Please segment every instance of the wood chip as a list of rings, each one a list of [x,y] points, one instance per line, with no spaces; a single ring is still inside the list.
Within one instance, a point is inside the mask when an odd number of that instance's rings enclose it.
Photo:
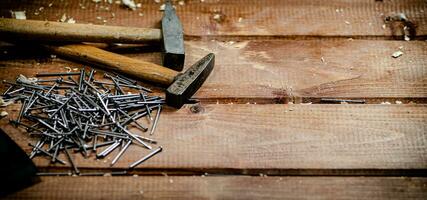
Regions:
[[[1,111],[0,113],[0,117],[4,117],[8,115],[9,114],[5,111]]]
[[[137,6],[133,0],[122,0],[122,3],[129,8],[133,10],[136,10]]]
[[[22,20],[26,20],[26,11],[10,11],[12,15],[13,18]]]
[[[401,51],[397,51],[393,53],[392,56],[393,58],[397,58],[403,55],[403,52]]]
[[[75,24],[74,23],[76,22],[73,18],[69,18],[67,21],[67,23]]]
[[[64,13],[59,21],[61,22],[65,22],[67,18],[66,14]]]

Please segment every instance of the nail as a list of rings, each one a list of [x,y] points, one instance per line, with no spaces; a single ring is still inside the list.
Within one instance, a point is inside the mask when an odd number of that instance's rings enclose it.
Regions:
[[[38,73],[37,72],[36,77],[40,77],[55,76],[67,76],[80,75],[80,73],[78,72],[70,72],[62,73],[64,72],[60,72],[58,73]]]
[[[158,105],[158,109],[153,125],[151,131],[150,130],[150,135],[154,135],[153,134],[156,128],[159,118],[161,110],[161,105]]]
[[[79,174],[80,172],[74,162],[69,152],[68,153],[68,149],[69,148],[65,147],[65,152],[70,162],[70,163],[74,170],[76,174]]]
[[[125,145],[116,156],[111,163],[111,166],[113,166],[123,154],[125,152],[132,142],[130,139]]]
[[[133,168],[147,160],[152,157],[158,153],[162,151],[162,147],[160,145],[160,147],[150,153],[144,157],[139,160],[135,162],[130,165],[130,168]]]

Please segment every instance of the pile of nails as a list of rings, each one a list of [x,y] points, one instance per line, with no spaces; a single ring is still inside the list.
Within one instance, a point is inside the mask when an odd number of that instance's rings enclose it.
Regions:
[[[105,73],[104,77],[109,81],[97,81],[94,77],[96,72],[92,69],[86,70],[82,69],[78,72],[45,73],[37,74],[35,78],[27,78],[21,75],[14,82],[2,81],[9,86],[2,96],[5,101],[21,101],[22,105],[17,118],[9,120],[15,126],[24,128],[30,135],[34,135],[38,140],[33,144],[28,144],[33,148],[30,157],[41,156],[47,157],[54,163],[67,164],[58,157],[62,153],[67,157],[71,166],[76,174],[81,173],[69,153],[78,152],[85,157],[89,156],[91,152],[97,152],[96,157],[101,159],[116,150],[117,152],[110,166],[115,164],[125,152],[130,145],[140,146],[152,151],[128,166],[133,168],[162,151],[161,145],[154,149],[151,145],[157,145],[156,141],[129,130],[130,126],[135,127],[143,132],[149,131],[152,136],[159,118],[162,105],[165,101],[160,97],[147,95],[150,90],[138,85],[136,81],[118,74]],[[139,118],[147,117],[147,123],[141,124]],[[151,125],[150,129],[142,124]],[[124,93],[130,90],[135,92]]]

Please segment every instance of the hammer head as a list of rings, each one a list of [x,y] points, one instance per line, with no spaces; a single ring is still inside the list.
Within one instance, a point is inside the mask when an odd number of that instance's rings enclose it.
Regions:
[[[215,55],[212,53],[210,53],[190,67],[187,71],[180,75],[178,75],[174,82],[167,88],[166,95],[166,104],[173,107],[177,108],[181,108],[201,86],[207,78],[211,72],[214,66],[215,60]]]
[[[184,46],[183,29],[178,17],[175,12],[175,10],[172,5],[170,1],[166,1],[165,6],[164,15],[162,19],[162,35],[163,39],[162,43],[163,51],[163,66],[173,69],[180,72],[183,68],[185,56]]]

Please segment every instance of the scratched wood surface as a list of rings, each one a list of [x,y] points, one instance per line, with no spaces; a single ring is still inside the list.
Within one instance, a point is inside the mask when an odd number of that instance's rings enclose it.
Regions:
[[[187,67],[209,52],[217,54],[215,70],[195,96],[203,101],[200,105],[188,105],[177,111],[168,108],[163,112],[154,138],[164,147],[164,151],[129,173],[140,176],[41,177],[42,182],[8,197],[12,199],[124,199],[134,198],[161,199],[174,197],[184,199],[245,199],[274,198],[305,199],[309,198],[328,199],[426,199],[427,139],[427,73],[426,69],[427,61],[427,2],[420,0],[333,0],[328,2],[317,0],[220,0],[186,0],[183,5],[176,5],[178,14],[183,24],[186,38]],[[142,5],[135,12],[114,3],[72,0],[54,1],[46,0],[24,1],[0,0],[0,17],[10,17],[10,11],[25,10],[28,19],[59,21],[64,14],[82,23],[143,27],[158,27],[162,14],[159,4],[151,0],[135,0]],[[18,74],[33,75],[38,72],[64,71],[66,67],[76,68],[83,65],[57,58],[53,59],[47,54],[27,46],[18,48],[0,44],[0,79],[13,80]],[[140,148],[131,148],[114,167],[108,167],[112,156],[103,160],[85,159],[78,153],[72,155],[83,173],[105,173],[125,170],[130,163],[149,152]],[[403,41],[399,30],[393,25],[384,23],[384,17],[403,12],[416,27],[415,41]],[[32,140],[23,130],[12,127],[7,121],[15,116],[19,104],[5,108],[11,115],[0,120],[0,125],[24,150],[29,151],[28,142]],[[113,51],[132,57],[158,63],[161,58],[160,53],[153,53],[154,47],[125,47],[116,47]],[[367,100],[368,105],[340,105],[316,104],[324,97]],[[61,172],[71,170],[68,166],[50,164],[46,158],[35,158],[35,163],[42,172]],[[385,101],[393,103],[400,100],[404,105],[376,105]],[[404,54],[396,59],[390,56],[400,49]],[[162,88],[154,87],[155,94],[162,94]],[[301,102],[314,102],[310,105],[300,105]],[[213,177],[209,174],[228,176]],[[101,70],[96,76],[102,77]]]
[[[243,176],[229,177],[205,177],[177,176],[155,177],[149,176],[147,177],[42,177],[42,181],[33,187],[24,190],[18,194],[8,196],[9,199],[62,199],[66,200],[77,199],[170,199],[245,199],[351,199],[427,199],[427,178],[381,177],[247,177]]]
[[[186,41],[186,49],[187,55],[186,64],[187,68],[211,51],[216,54],[216,62],[215,69],[206,82],[196,95],[197,98],[213,101],[228,99],[237,99],[248,102],[253,101],[270,103],[275,102],[285,102],[300,98],[307,99],[319,99],[323,97],[362,98],[371,99],[375,98],[409,100],[425,102],[427,94],[427,71],[425,67],[427,63],[427,43],[423,41],[416,41],[410,42],[400,41],[338,40],[334,41],[310,40],[297,41],[287,40],[263,40],[247,41],[235,42],[207,41]],[[58,59],[49,59],[49,55],[39,56],[40,61],[36,62],[31,57],[23,60],[22,51],[14,52],[9,50],[11,53],[0,55],[0,67],[8,67],[6,79],[12,79],[20,73],[27,75],[34,75],[37,71],[32,70],[36,67],[43,71],[64,71],[66,66],[74,66],[75,64]],[[160,53],[141,53],[144,49],[138,50],[132,47],[117,50],[134,58],[159,63],[161,59]],[[398,59],[392,58],[392,54],[401,48],[405,54]],[[19,59],[9,59],[15,55],[20,55]]]

